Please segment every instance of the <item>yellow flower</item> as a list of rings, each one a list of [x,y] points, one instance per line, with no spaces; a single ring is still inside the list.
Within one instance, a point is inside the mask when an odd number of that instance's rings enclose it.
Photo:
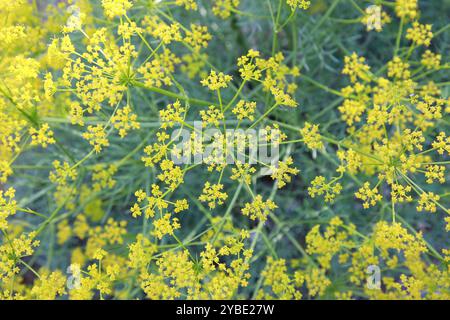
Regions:
[[[5,48],[13,44],[17,41],[20,41],[26,38],[27,35],[25,31],[25,26],[17,25],[13,25],[15,26],[6,26],[2,28],[1,27],[0,40],[0,45],[1,45]]]
[[[118,35],[122,36],[124,40],[130,40],[131,36],[135,35],[137,33],[142,33],[143,31],[143,29],[139,28],[135,22],[127,23],[129,22],[123,22],[119,24],[117,32],[118,32]]]
[[[70,119],[72,124],[77,124],[81,126],[84,126],[84,121],[83,117],[84,111],[80,104],[76,102],[73,102],[70,106]]]
[[[260,53],[256,50],[250,49],[247,54],[247,55],[239,57],[237,62],[237,66],[240,67],[239,72],[243,80],[247,81],[252,79],[256,80],[260,79],[262,75],[262,71],[258,68],[254,62],[255,58],[259,57]]]
[[[140,66],[137,71],[143,76],[145,85],[151,87],[160,87],[164,85],[168,86],[172,85],[172,80],[171,75],[175,70],[175,66],[181,62],[180,58],[170,51],[169,49],[165,48],[162,53],[156,54],[152,60]]]
[[[361,22],[366,25],[366,30],[369,31],[375,30],[376,32],[380,32],[382,29],[383,25],[391,22],[391,18],[390,17],[386,12],[381,10],[381,6],[373,5],[369,6],[365,9],[365,13],[361,19]]]
[[[154,37],[161,40],[164,44],[168,44],[174,41],[182,41],[182,36],[180,31],[180,27],[178,23],[166,24],[163,20],[156,16],[145,15],[141,25],[145,26],[145,31]]]
[[[182,199],[180,200],[176,200],[174,207],[174,212],[177,213],[184,211],[189,209],[189,204],[187,200],[186,199]]]
[[[418,13],[418,0],[396,0],[395,3],[395,11],[398,17],[401,18],[408,18],[413,19],[417,17]]]
[[[443,55],[434,53],[429,50],[426,50],[422,55],[421,60],[421,64],[427,68],[429,70],[434,69],[438,69],[440,65],[442,57],[442,56]]]
[[[16,214],[17,208],[17,204],[16,200],[14,200],[15,193],[15,189],[11,188],[10,188],[5,192],[2,190],[0,190],[0,230],[5,230],[9,227],[8,226],[7,218],[15,214]]]
[[[286,185],[286,184],[291,182],[291,178],[292,179],[290,175],[297,175],[300,171],[294,167],[289,167],[293,164],[293,160],[292,157],[288,157],[285,161],[279,161],[277,167],[273,166],[271,166],[272,173],[271,177],[272,179],[277,181],[277,187],[280,189]]]
[[[298,105],[294,98],[292,98],[289,94],[285,93],[282,89],[275,87],[273,87],[270,89],[273,96],[277,105],[281,105],[291,107],[297,107]]]
[[[346,170],[353,174],[358,172],[358,171],[362,165],[362,159],[360,155],[360,154],[351,149],[345,150],[347,151],[340,150],[337,152],[337,156],[341,162],[343,164],[342,165],[338,167],[337,172],[342,173]]]
[[[37,60],[30,58],[26,58],[22,55],[18,55],[13,59],[13,63],[7,69],[19,80],[29,79],[33,78],[37,78],[39,71],[39,64]]]
[[[207,243],[205,247],[205,250],[200,253],[202,266],[204,268],[205,272],[210,272],[216,270],[217,265],[218,266],[223,269],[223,264],[219,264],[219,257],[217,253],[215,248],[209,243]]]
[[[180,102],[178,99],[175,103],[167,105],[168,106],[164,109],[159,111],[160,117],[162,122],[163,122],[161,126],[162,129],[166,129],[168,127],[172,127],[176,123],[182,123],[184,120],[184,115],[186,111],[186,108],[182,107]]]
[[[151,260],[153,255],[157,250],[156,245],[152,244],[151,241],[142,234],[138,234],[136,237],[136,241],[129,245],[129,251],[128,258],[129,256],[128,265],[132,268],[138,269],[141,268],[146,267]]]
[[[131,0],[102,0],[102,5],[104,9],[106,16],[111,19],[117,16],[121,16],[126,14],[126,11],[132,7],[133,3]]]
[[[445,220],[446,224],[445,228],[448,233],[450,230],[450,217],[445,217],[444,220]]]
[[[128,105],[122,109],[119,109],[116,114],[111,117],[111,121],[116,129],[118,129],[120,137],[123,138],[127,135],[128,131],[132,129],[136,129],[135,130],[140,128],[140,124],[136,121],[137,119],[137,115],[132,113],[131,109]]]
[[[407,201],[405,202],[410,202],[413,200],[411,195],[410,197],[409,193],[410,193],[412,189],[410,185],[405,186],[398,184],[392,184],[391,187],[391,193],[392,201],[395,203],[399,202],[401,203]]]
[[[175,4],[179,6],[185,6],[183,7],[187,10],[197,10],[197,2],[196,4],[195,0],[175,0]]]
[[[6,182],[8,177],[13,174],[13,171],[9,162],[9,161],[4,160],[0,160],[0,182],[4,183]]]
[[[312,296],[322,296],[327,288],[331,285],[331,281],[327,278],[325,274],[325,270],[317,268],[313,268],[310,272],[306,273],[304,276],[309,293]]]
[[[62,272],[58,270],[50,273],[49,271],[41,269],[39,273],[40,273],[40,277],[34,282],[30,293],[33,299],[42,300],[54,300],[58,296],[65,294],[66,278],[62,273]]]
[[[142,213],[141,209],[137,203],[136,203],[132,206],[134,207],[131,207],[130,211],[132,214],[133,218],[135,218],[142,215]]]
[[[417,210],[420,212],[424,210],[432,213],[436,212],[436,202],[440,201],[440,196],[435,194],[432,192],[425,192],[421,193],[420,198],[418,202]]]
[[[208,46],[208,42],[212,39],[212,37],[208,32],[208,28],[205,26],[201,26],[193,24],[191,24],[191,31],[186,31],[186,35],[184,39],[184,41],[188,44],[193,47],[194,50],[198,52],[201,48],[205,48]]]
[[[58,224],[57,229],[57,243],[61,245],[65,243],[66,241],[72,237],[72,229],[67,220],[68,219],[65,219]]]
[[[209,124],[211,124],[217,127],[220,125],[220,121],[224,119],[224,115],[221,110],[217,107],[213,106],[209,106],[207,110],[202,110],[200,111],[200,115],[203,121],[202,126],[205,127]]]
[[[147,195],[142,189],[135,191],[135,195],[136,197],[138,202],[142,202],[147,196]]]
[[[304,10],[307,10],[310,6],[311,2],[307,0],[286,0],[287,3],[290,7],[292,11],[293,11],[298,8],[300,8]]]
[[[32,255],[35,247],[39,246],[40,241],[35,240],[36,236],[36,232],[32,232],[28,234],[22,233],[16,237],[13,238],[9,238],[9,241],[5,243],[0,245],[0,280],[4,280],[10,278],[16,274],[20,273],[20,268],[16,267],[16,263],[18,262],[18,257],[23,258]]]
[[[190,78],[188,79],[192,79],[199,75],[199,77],[203,78],[207,76],[206,71],[204,71],[204,67],[206,66],[206,62],[208,58],[207,54],[203,53],[194,53],[190,54],[187,54],[182,57],[182,61],[184,62],[181,66],[180,70]]]
[[[90,227],[84,214],[79,214],[76,218],[76,219],[73,226],[73,231],[76,236],[82,240],[86,238],[86,237],[89,232]]]
[[[348,231],[343,228],[343,222],[339,217],[335,217],[330,220],[329,224],[322,235],[320,231],[320,225],[315,226],[306,234],[307,253],[311,255],[315,254],[322,268],[330,269],[332,259],[343,247],[355,245],[349,238],[353,234],[354,225],[350,226]]]
[[[226,88],[227,87],[229,82],[232,80],[232,76],[221,73],[223,72],[217,73],[213,70],[212,69],[208,77],[200,81],[203,86],[209,87],[208,88],[213,91],[218,90],[222,88]]]
[[[173,235],[175,230],[180,228],[181,226],[177,217],[172,219],[171,220],[172,216],[170,213],[166,213],[159,219],[155,219],[157,220],[153,221],[154,230],[152,231],[152,235],[156,236],[158,239],[162,239],[164,235]]]
[[[212,184],[212,185],[207,181],[204,186],[202,193],[199,198],[200,201],[204,202],[208,202],[208,205],[210,209],[214,209],[215,208],[217,204],[221,206],[228,197],[228,195],[224,192],[222,192],[223,188],[223,184]]]
[[[274,124],[271,126],[269,125],[264,128],[261,135],[264,140],[271,143],[271,144],[275,146],[279,146],[280,143],[287,139],[287,135],[279,129],[279,125],[278,124]]]
[[[311,182],[311,185],[308,189],[308,193],[313,199],[318,195],[325,195],[325,201],[330,202],[334,201],[335,197],[340,194],[342,189],[342,185],[334,180],[326,184],[326,178],[322,176],[318,176]]]
[[[92,145],[93,146],[96,153],[100,152],[103,148],[109,146],[109,142],[107,138],[107,132],[106,134],[105,129],[102,125],[98,125],[94,126],[90,125],[87,129],[87,132],[83,133],[83,138],[89,141],[90,145]]]
[[[365,64],[365,57],[359,57],[355,52],[350,56],[346,56],[344,60],[345,64],[344,68],[342,73],[349,76],[352,83],[356,82],[358,78],[364,81],[367,81],[371,78],[369,77],[370,67]]]
[[[423,132],[419,130],[413,131],[409,129],[405,129],[401,138],[404,148],[410,151],[414,151],[414,146],[417,150],[422,151],[423,147],[422,145],[425,141],[425,139],[423,136]]]
[[[431,43],[432,37],[433,39],[433,34],[431,30],[432,29],[432,25],[428,24],[427,25],[423,25],[416,21],[414,22],[413,23],[412,28],[408,28],[407,30],[406,39],[412,40],[412,42],[416,45],[424,45],[428,47]]]
[[[145,163],[145,166],[152,167],[156,164],[160,162],[163,158],[165,158],[168,151],[168,145],[163,141],[165,141],[170,137],[164,132],[159,132],[156,134],[160,143],[155,143],[152,145],[146,146],[144,149],[144,153],[148,156],[144,156],[140,159]]]
[[[310,124],[309,122],[305,122],[304,128],[300,129],[300,132],[303,138],[303,142],[307,145],[308,148],[313,149],[322,149],[324,145],[322,141],[321,140],[321,136],[319,132],[319,126],[314,124]]]
[[[76,169],[71,167],[67,162],[62,163],[58,160],[56,160],[52,163],[55,170],[49,173],[49,180],[54,183],[56,183],[59,185],[63,185],[67,184],[70,180],[74,181],[77,177],[77,173]]]
[[[427,178],[426,182],[430,184],[431,184],[435,181],[433,180],[438,180],[440,184],[441,183],[445,183],[446,179],[445,178],[445,166],[435,165],[428,165],[426,168],[425,177]]]
[[[253,122],[254,119],[254,115],[256,108],[256,102],[249,102],[242,100],[240,100],[232,110],[232,113],[236,115],[237,119],[242,120],[246,118]]]
[[[95,164],[93,170],[92,178],[93,184],[93,190],[98,192],[107,188],[111,189],[115,186],[116,182],[113,178],[114,174],[117,172],[118,168],[113,164],[112,164],[107,167],[103,164]]]
[[[337,300],[352,300],[353,292],[351,291],[347,291],[345,292],[335,292],[335,296]]]
[[[362,200],[363,202],[363,207],[366,209],[370,207],[371,206],[375,206],[377,202],[381,201],[382,197],[383,196],[379,194],[378,189],[379,188],[370,188],[370,184],[369,182],[365,182],[363,186],[355,194],[356,198]]]
[[[161,162],[160,167],[163,172],[162,173],[158,175],[158,179],[168,185],[169,190],[170,190],[174,191],[179,185],[183,183],[183,179],[184,175],[183,172],[180,167],[175,165],[173,161],[169,160],[166,159]]]
[[[244,207],[241,211],[244,216],[248,216],[252,220],[260,219],[260,222],[264,222],[267,220],[267,216],[275,209],[278,207],[273,201],[269,199],[264,202],[261,195],[256,195],[252,203],[246,203]]]
[[[215,15],[220,17],[220,18],[224,19],[228,18],[231,14],[232,12],[236,11],[236,10],[240,3],[240,0],[214,0],[213,6],[212,10]]]
[[[349,99],[345,99],[342,105],[338,107],[338,109],[341,114],[341,118],[350,126],[354,125],[355,122],[359,122],[361,121],[361,117],[365,110],[366,110],[366,106],[364,102],[362,101]]]
[[[444,151],[448,153],[446,154],[450,154],[450,137],[446,137],[446,135],[444,132],[440,132],[436,139],[432,144],[433,149],[436,149],[439,154],[442,155],[444,154]]]
[[[49,144],[53,144],[56,142],[54,138],[54,134],[47,123],[45,123],[41,125],[39,129],[32,127],[28,130],[32,138],[31,145],[40,145],[44,148],[46,148]]]
[[[392,78],[404,80],[409,79],[411,75],[409,68],[410,67],[408,63],[404,62],[398,57],[396,55],[393,60],[388,62],[388,76]]]
[[[232,174],[229,179],[235,180],[239,180],[243,181],[247,184],[249,185],[251,184],[251,180],[252,174],[256,173],[256,169],[249,164],[247,163],[242,164],[241,162],[237,161],[236,163],[236,167],[232,169]]]
[[[302,282],[297,274],[295,280],[288,276],[288,271],[286,265],[286,261],[283,259],[278,259],[276,260],[269,256],[267,259],[267,263],[264,269],[261,273],[261,275],[263,278],[263,285],[269,287],[275,298],[287,300],[288,299],[300,299],[302,296],[301,292],[295,288],[296,284],[300,286]],[[258,293],[258,298],[268,299],[273,295],[263,292]]]

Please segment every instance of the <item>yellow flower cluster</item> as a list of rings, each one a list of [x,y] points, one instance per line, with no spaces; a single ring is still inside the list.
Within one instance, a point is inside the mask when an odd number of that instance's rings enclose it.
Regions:
[[[440,65],[442,57],[440,54],[438,54],[434,53],[429,50],[426,50],[423,54],[421,60],[421,64],[427,68],[428,69],[438,69]]]
[[[3,190],[0,190],[0,230],[6,230],[8,227],[8,223],[7,218],[17,213],[17,203],[15,199],[14,201],[15,191],[13,188],[9,188],[5,193]]]
[[[342,71],[342,73],[349,76],[351,82],[355,83],[359,79],[365,81],[369,79],[370,68],[365,62],[365,58],[358,56],[354,51],[351,56],[346,56],[344,60],[345,65]]]
[[[224,114],[217,107],[213,106],[209,106],[208,110],[201,110],[199,113],[203,121],[203,127],[205,127],[209,124],[213,125],[217,127],[220,125],[220,121],[224,119]]]
[[[207,202],[210,209],[214,209],[217,205],[222,205],[224,202],[228,197],[227,193],[220,191],[223,190],[223,184],[211,184],[208,182],[206,182],[203,189],[202,194],[199,196],[199,200],[203,202]]]
[[[196,0],[175,0],[175,4],[179,6],[185,6],[183,7],[187,10],[197,10],[198,7],[196,2],[194,1]]]
[[[255,9],[258,4],[236,0],[193,1],[71,0],[36,6],[24,0],[0,0],[0,14],[6,18],[0,28],[0,123],[0,299],[305,299],[450,299],[450,251],[442,233],[450,231],[447,182],[450,147],[447,131],[450,102],[444,71],[448,69],[447,56],[438,50],[448,26],[426,24],[429,14],[420,14],[418,0],[372,1],[366,10],[353,0],[349,6],[329,6],[322,1],[288,0]],[[319,34],[343,35],[349,23],[361,27],[378,31],[367,38],[375,48],[380,42],[393,44],[392,50],[368,56],[350,34],[344,43],[337,38],[324,49],[315,42]],[[367,274],[374,266],[383,271],[377,291],[367,287]],[[432,223],[403,214],[410,211],[434,213]],[[325,77],[341,62],[343,77]],[[371,216],[362,215],[358,200],[365,209],[378,206]],[[307,32],[312,27],[310,36],[299,44],[299,33]],[[356,10],[357,18],[346,18],[347,8]],[[264,157],[263,147],[272,147],[270,160]],[[298,12],[312,7],[314,17]]]
[[[413,19],[417,17],[418,13],[418,0],[396,0],[395,3],[395,11],[398,17],[400,18]]]
[[[194,51],[198,52],[201,48],[205,48],[208,46],[208,42],[212,39],[212,37],[208,30],[207,26],[203,26],[194,24],[190,25],[191,30],[186,31],[186,35],[184,39],[185,42],[192,47]]]
[[[99,152],[105,147],[109,146],[109,142],[107,138],[107,134],[104,127],[101,125],[91,125],[87,127],[87,132],[83,133],[83,138],[89,141],[89,144],[93,146],[94,150],[98,153]]]
[[[140,128],[140,125],[138,121],[137,123],[137,115],[132,113],[131,110],[130,106],[127,106],[122,109],[119,109],[116,114],[111,117],[111,120],[114,125],[115,128],[119,130],[119,134],[121,138],[123,138],[127,135],[128,131],[132,129],[136,130]]]
[[[371,188],[369,182],[366,182],[363,187],[360,188],[355,194],[356,198],[359,199],[363,201],[363,207],[366,209],[370,207],[371,206],[375,206],[378,202],[382,200],[382,195],[380,195],[378,190],[375,186],[375,188]]]
[[[303,138],[303,140],[307,147],[311,149],[321,149],[324,147],[319,130],[319,126],[317,125],[306,122],[304,126],[300,131],[301,134]]]
[[[160,87],[164,85],[168,86],[172,85],[172,80],[171,75],[175,70],[175,65],[179,64],[181,61],[176,55],[172,53],[169,49],[165,49],[162,54],[155,54],[155,58],[150,62],[148,62],[139,67],[137,71],[141,74],[145,81],[145,85],[150,87],[154,86],[156,87]]]
[[[271,178],[277,182],[277,187],[280,189],[284,187],[287,183],[291,182],[292,178],[291,175],[297,175],[300,171],[294,167],[290,167],[293,165],[293,160],[290,156],[287,159],[283,161],[279,161],[277,166],[272,166],[271,169],[272,171]]]
[[[232,77],[223,73],[217,73],[213,70],[212,69],[209,75],[209,76],[201,81],[201,84],[209,88],[209,90],[218,90],[222,88],[227,88],[228,84],[232,79]]]
[[[292,10],[294,10],[298,8],[300,8],[304,10],[307,10],[310,6],[311,2],[306,0],[286,0],[287,4],[291,7]]]
[[[269,287],[271,291],[273,296],[280,299],[301,299],[302,295],[300,290],[296,289],[296,286],[300,286],[303,281],[303,277],[300,282],[297,278],[291,279],[287,273],[286,261],[283,259],[276,260],[269,256],[267,260],[266,266],[261,275],[264,279],[264,285]],[[269,298],[271,294],[261,290],[258,298]]]
[[[440,196],[435,194],[432,192],[425,192],[420,195],[420,199],[418,200],[418,204],[417,209],[419,212],[424,210],[432,213],[436,212],[436,203],[440,200]]]
[[[251,168],[251,164],[245,163],[244,164],[239,161],[236,162],[236,167],[232,169],[232,174],[229,179],[243,181],[248,185],[250,185],[252,176],[256,171],[256,168],[252,167]]]
[[[254,118],[254,114],[256,110],[256,102],[249,102],[242,100],[240,100],[232,110],[233,114],[235,114],[237,118],[237,119],[242,120],[246,118],[253,122]]]
[[[412,24],[412,28],[407,29],[407,31],[406,38],[410,40],[416,45],[421,46],[419,45],[424,45],[428,47],[431,43],[431,39],[433,38],[433,34],[431,30],[432,26],[428,24],[427,25],[423,25],[416,21]]]
[[[130,9],[132,7],[133,3],[132,1],[128,0],[102,0],[102,5],[105,11],[106,16],[111,19],[117,16],[121,16],[126,14],[126,11]]]
[[[334,179],[327,183],[325,177],[321,176],[317,176],[311,183],[311,187],[308,187],[308,191],[309,195],[313,198],[319,195],[324,195],[325,201],[328,202],[332,202],[336,196],[340,194],[342,189],[342,185]]]
[[[247,54],[238,58],[237,63],[241,77],[244,81],[248,81],[252,80],[257,81],[262,81],[264,91],[271,92],[275,99],[278,105],[284,105],[292,107],[296,107],[297,103],[291,95],[298,89],[296,84],[288,80],[289,77],[295,78],[299,76],[300,72],[299,68],[295,66],[290,68],[283,63],[284,57],[282,53],[278,53],[273,57],[266,59],[260,58],[260,52],[252,49],[250,49]]]
[[[240,3],[240,0],[214,0],[213,3],[212,12],[217,16],[218,16],[223,19],[227,19],[233,13],[231,12],[235,12]]]
[[[162,171],[162,173],[158,175],[158,179],[162,181],[166,184],[167,184],[169,189],[171,190],[175,190],[182,182],[183,184],[183,179],[184,175],[180,167],[175,165],[173,161],[169,160],[163,160],[161,163],[160,167]]]
[[[267,219],[267,216],[275,209],[277,208],[276,204],[272,200],[268,199],[269,200],[264,201],[261,195],[256,195],[252,203],[246,203],[244,207],[241,211],[244,216],[248,216],[252,221],[257,219],[264,223]]]
[[[338,217],[334,217],[329,222],[329,224],[322,235],[320,231],[320,225],[314,226],[308,233],[306,237],[307,248],[306,249],[309,255],[317,255],[317,260],[322,268],[328,269],[332,266],[330,264],[334,255],[341,251],[344,246],[352,247],[355,244],[349,238],[354,232],[355,226],[351,225],[346,229],[344,229],[344,222]]]
[[[69,200],[75,196],[77,190],[72,184],[77,178],[78,174],[75,168],[71,166],[66,162],[61,163],[58,159],[53,162],[54,171],[51,171],[49,175],[49,179],[52,183],[56,184],[56,192],[53,194],[58,204],[64,204],[68,208],[72,207],[73,203]]]
[[[38,130],[34,128],[30,128],[29,132],[31,136],[32,140],[31,145],[40,145],[45,148],[50,144],[54,144],[56,142],[53,136],[54,134],[52,130],[50,130],[49,125],[45,122]]]

